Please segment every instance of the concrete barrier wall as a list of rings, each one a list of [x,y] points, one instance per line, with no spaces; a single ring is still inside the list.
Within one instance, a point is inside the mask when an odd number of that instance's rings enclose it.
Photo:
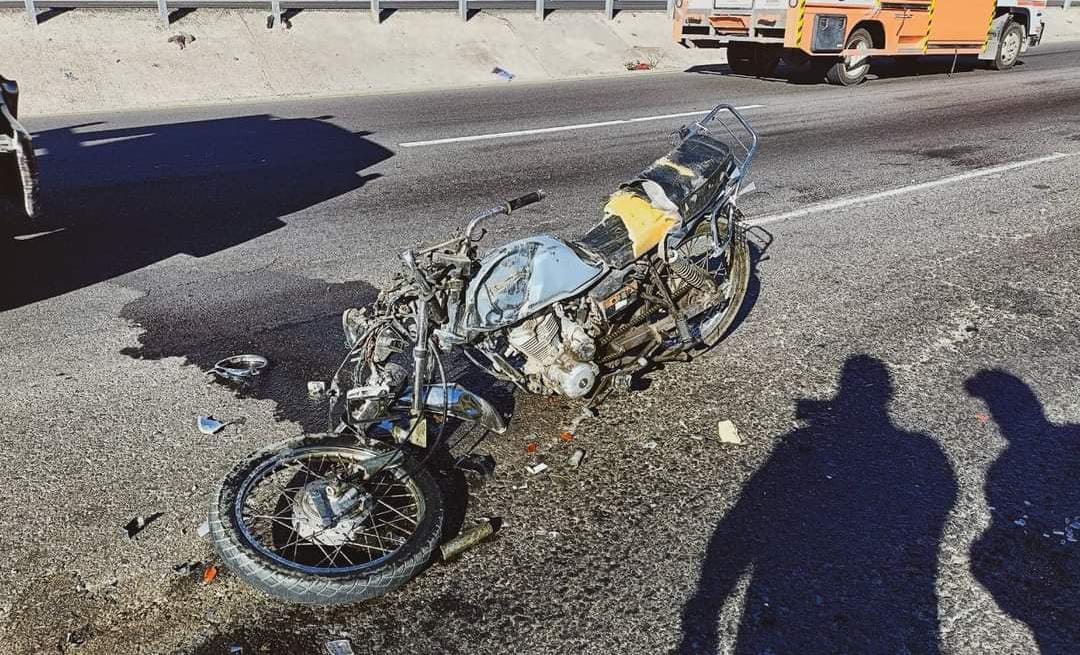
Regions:
[[[506,83],[491,73],[496,65],[517,75],[512,84],[594,76],[649,74],[625,69],[627,61],[655,62],[657,70],[682,70],[692,65],[724,63],[723,49],[686,49],[671,41],[671,23],[662,12],[621,12],[610,22],[599,12],[556,11],[540,22],[529,12],[480,12],[464,24],[453,11],[398,11],[377,25],[365,11],[304,11],[292,18],[292,29],[267,29],[265,10],[197,10],[165,28],[152,10],[77,10],[56,15],[35,27],[22,11],[0,11],[0,72],[19,81],[23,89],[21,116],[223,102],[230,100],[368,93]],[[1080,9],[1051,9],[1047,41],[1080,40]],[[184,32],[196,38],[182,49],[168,37]]]

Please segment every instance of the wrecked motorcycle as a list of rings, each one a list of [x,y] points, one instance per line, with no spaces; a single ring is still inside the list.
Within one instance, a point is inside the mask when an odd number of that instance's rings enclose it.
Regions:
[[[450,379],[451,358],[462,357],[500,381],[530,394],[556,394],[595,405],[614,390],[629,389],[632,376],[657,363],[686,358],[716,344],[731,327],[746,295],[750,277],[750,252],[736,203],[757,147],[757,134],[733,108],[721,104],[699,121],[674,133],[675,148],[609,196],[602,221],[575,242],[546,234],[525,238],[479,254],[483,222],[542,200],[539,190],[480,213],[452,240],[401,255],[405,268],[368,308],[345,310],[342,320],[348,350],[329,387],[332,433],[298,437],[257,451],[228,474],[212,500],[209,522],[212,539],[225,564],[243,579],[267,593],[301,604],[338,604],[374,598],[400,586],[426,565],[443,536],[444,497],[429,467],[433,454],[447,447],[448,424],[473,428],[482,435],[506,432],[506,420],[491,402]]]

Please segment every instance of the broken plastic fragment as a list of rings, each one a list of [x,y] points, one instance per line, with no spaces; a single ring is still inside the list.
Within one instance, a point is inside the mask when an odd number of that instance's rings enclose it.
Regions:
[[[133,538],[151,523],[163,515],[163,512],[156,512],[147,516],[137,516],[128,522],[124,527],[129,538]]]
[[[644,449],[651,450],[655,449],[658,445],[656,441],[650,440],[641,444]]]
[[[308,395],[313,398],[318,398],[324,395],[326,391],[326,383],[323,381],[309,381],[307,384]]]
[[[526,444],[526,453],[536,453],[539,449],[539,443],[534,441],[532,441]]]
[[[574,434],[569,431],[563,431],[560,435],[560,439],[565,442],[569,442],[574,440]]]
[[[542,462],[540,462],[535,464],[529,465],[526,467],[528,471],[531,475],[537,475],[542,473],[548,470],[548,465]]]
[[[568,459],[567,461],[568,465],[572,468],[576,468],[580,465],[583,460],[585,456],[585,450],[577,447]]]
[[[344,639],[327,641],[325,645],[328,655],[354,655],[354,651],[349,640]]]
[[[197,533],[198,537],[202,539],[206,539],[210,532],[209,522],[207,520],[202,523],[198,526]]]
[[[215,434],[224,428],[226,424],[215,419],[211,416],[200,416],[197,420],[198,430],[204,434],[211,435]]]
[[[208,584],[212,583],[216,579],[218,572],[217,566],[210,566],[205,569],[203,576],[203,583]]]
[[[739,445],[743,443],[736,427],[732,421],[728,420],[721,420],[718,424],[718,434],[719,440],[723,443],[729,443]]]
[[[504,80],[508,81],[512,81],[515,77],[513,73],[500,67],[496,67],[492,69],[492,73]]]

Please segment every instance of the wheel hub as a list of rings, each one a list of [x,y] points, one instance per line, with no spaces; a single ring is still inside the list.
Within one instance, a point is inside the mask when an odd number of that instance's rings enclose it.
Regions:
[[[352,485],[338,485],[328,480],[319,479],[306,484],[297,494],[294,501],[292,524],[297,534],[306,539],[328,546],[340,546],[350,541],[353,535],[369,517],[374,505],[374,497]]]

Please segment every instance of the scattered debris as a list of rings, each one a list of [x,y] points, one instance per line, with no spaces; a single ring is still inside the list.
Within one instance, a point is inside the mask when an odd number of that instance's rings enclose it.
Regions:
[[[212,583],[216,578],[218,574],[218,567],[211,565],[206,568],[203,573],[203,583],[208,584]]]
[[[515,77],[515,75],[509,71],[499,67],[494,67],[492,73],[499,77],[508,81],[512,81]]]
[[[632,60],[624,64],[625,68],[630,71],[641,70],[652,70],[656,64],[652,62],[643,62],[639,60]]]
[[[188,560],[186,562],[173,566],[173,573],[181,577],[185,577],[194,575],[203,570],[203,562],[196,560]]]
[[[718,424],[718,434],[719,440],[723,443],[728,443],[741,445],[743,442],[734,423],[729,420],[721,420]]]
[[[574,433],[567,431],[563,431],[560,435],[560,440],[565,442],[569,442],[574,440]]]
[[[197,424],[198,430],[204,434],[211,435],[215,434],[224,428],[229,425],[241,425],[247,422],[245,418],[239,418],[224,422],[219,421],[211,416],[201,416],[197,418]]]
[[[531,475],[538,475],[545,472],[549,469],[548,465],[542,462],[540,462],[535,464],[529,465],[526,467],[528,471]]]
[[[197,426],[199,431],[204,434],[211,435],[215,434],[224,428],[226,424],[215,419],[211,416],[200,416],[197,420]]]
[[[196,37],[187,33],[181,32],[172,36],[167,39],[167,42],[177,44],[181,50],[185,49],[188,45],[196,40]]]
[[[443,561],[447,561],[459,555],[466,550],[477,545],[496,531],[499,526],[498,520],[486,520],[467,530],[460,533],[440,546],[440,552]]]
[[[93,624],[86,624],[68,633],[67,632],[65,640],[68,645],[79,646],[84,644],[95,635]]]
[[[163,512],[156,512],[147,516],[137,516],[129,521],[124,527],[127,533],[128,538],[132,539],[153,522],[163,515]]]
[[[202,539],[206,539],[210,533],[210,529],[208,519],[198,526],[197,533],[198,537]]]
[[[982,413],[975,413],[975,417],[978,421],[982,423],[986,423],[990,421],[989,415]]]
[[[496,464],[494,457],[489,454],[483,455],[472,453],[458,459],[456,463],[457,468],[467,472],[473,473],[482,477],[489,477],[493,475],[495,470]]]
[[[1023,518],[1019,518],[1013,521],[1014,524],[1021,527],[1025,527],[1027,525],[1026,518],[1026,514]]]
[[[308,395],[313,398],[321,398],[326,393],[326,383],[323,381],[309,381],[307,383]]]
[[[336,640],[327,641],[325,645],[328,655],[354,655],[354,651],[349,640],[345,639],[340,639]]]
[[[567,461],[568,465],[572,468],[577,468],[582,462],[585,456],[585,450],[580,448],[576,448]]]
[[[539,443],[535,441],[531,441],[526,444],[526,453],[536,453],[539,449]]]
[[[229,357],[218,361],[210,372],[222,379],[235,384],[245,384],[250,382],[269,366],[269,361],[265,357],[255,354],[243,354]]]
[[[243,651],[243,647],[240,645],[231,645],[229,651],[229,655],[242,655]]]
[[[647,450],[653,450],[657,448],[658,444],[654,439],[641,443],[641,447]]]

